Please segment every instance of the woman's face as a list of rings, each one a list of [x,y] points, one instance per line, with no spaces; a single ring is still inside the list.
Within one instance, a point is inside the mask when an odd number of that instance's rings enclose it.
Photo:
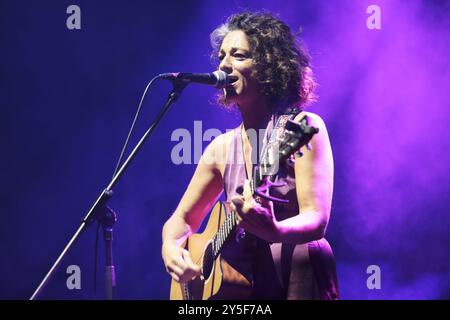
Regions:
[[[260,94],[258,81],[251,75],[255,68],[251,55],[250,46],[246,34],[240,30],[236,30],[228,33],[223,40],[220,48],[218,57],[220,62],[219,69],[231,75],[235,76],[238,80],[224,88],[224,95],[227,103],[232,101],[242,107],[253,102],[258,100]]]

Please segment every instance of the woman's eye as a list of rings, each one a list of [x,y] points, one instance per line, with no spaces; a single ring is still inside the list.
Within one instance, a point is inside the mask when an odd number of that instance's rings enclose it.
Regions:
[[[234,53],[234,57],[240,60],[246,59],[246,56],[243,54],[236,53],[235,55]]]

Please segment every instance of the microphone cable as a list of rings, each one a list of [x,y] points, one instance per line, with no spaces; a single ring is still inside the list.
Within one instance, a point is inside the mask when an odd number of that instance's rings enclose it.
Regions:
[[[149,88],[150,88],[154,81],[160,78],[160,74],[151,79],[150,81],[147,85],[144,91],[137,109],[136,113],[124,144],[118,160],[117,164],[113,173],[112,180],[115,176],[120,166],[127,146],[135,125],[138,117],[145,97]]]

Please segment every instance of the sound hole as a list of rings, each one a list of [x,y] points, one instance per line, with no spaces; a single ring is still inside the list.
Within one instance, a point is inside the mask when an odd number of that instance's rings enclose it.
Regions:
[[[204,252],[203,263],[203,276],[205,280],[210,276],[212,269],[214,260],[213,257],[212,242],[210,242]]]

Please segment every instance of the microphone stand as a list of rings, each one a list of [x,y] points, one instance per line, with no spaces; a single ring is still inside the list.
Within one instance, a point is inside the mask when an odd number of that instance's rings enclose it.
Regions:
[[[173,88],[166,102],[153,123],[144,134],[109,184],[103,191],[91,207],[77,230],[59,256],[44,278],[29,299],[34,301],[42,292],[44,287],[48,282],[54,273],[64,257],[83,231],[95,220],[99,221],[102,225],[104,233],[106,256],[105,286],[106,292],[106,299],[115,299],[115,293],[116,282],[115,269],[113,262],[112,244],[113,234],[113,226],[117,219],[116,213],[107,206],[107,202],[113,196],[113,189],[125,172],[129,165],[150,135],[154,130],[170,107],[177,100],[188,83],[182,80],[172,79]]]

